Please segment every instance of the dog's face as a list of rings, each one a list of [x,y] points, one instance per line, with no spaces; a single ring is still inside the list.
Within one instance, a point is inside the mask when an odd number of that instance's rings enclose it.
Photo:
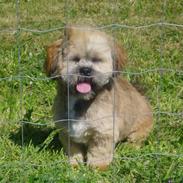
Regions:
[[[65,40],[59,40],[48,47],[47,52],[48,55],[46,63],[46,68],[47,74],[52,76],[59,75],[61,76],[61,81],[66,84],[64,85],[69,87],[69,92],[81,99],[89,100],[93,98],[98,92],[107,87],[110,87],[113,75],[113,70],[119,70],[123,66],[125,59],[124,53],[121,47],[117,46],[105,33],[90,29],[68,28],[67,27]]]

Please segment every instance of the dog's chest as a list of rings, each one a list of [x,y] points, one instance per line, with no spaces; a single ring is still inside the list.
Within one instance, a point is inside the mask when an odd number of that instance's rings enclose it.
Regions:
[[[92,128],[90,124],[86,118],[85,114],[90,104],[89,103],[78,99],[74,97],[72,97],[70,98],[69,107],[69,115],[72,120],[70,121],[70,125],[69,134],[73,141],[80,143],[87,143],[92,133]]]

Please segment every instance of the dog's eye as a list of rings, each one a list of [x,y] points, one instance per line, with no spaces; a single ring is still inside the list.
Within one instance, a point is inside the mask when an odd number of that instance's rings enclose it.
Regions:
[[[80,57],[79,56],[75,56],[71,59],[75,62],[79,62],[80,61]]]
[[[101,60],[101,59],[97,57],[93,57],[91,60],[93,61],[91,62],[100,62]]]

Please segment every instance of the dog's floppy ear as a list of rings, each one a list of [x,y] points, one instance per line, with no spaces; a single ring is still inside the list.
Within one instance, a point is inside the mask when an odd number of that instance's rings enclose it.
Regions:
[[[121,47],[118,43],[114,43],[113,46],[114,52],[113,50],[114,56],[113,54],[114,62],[114,70],[117,71],[121,71],[124,67],[127,61],[127,56],[122,46]]]
[[[53,76],[55,74],[58,62],[59,51],[61,50],[62,40],[63,39],[60,39],[56,41],[50,45],[46,47],[47,56],[44,66],[47,76]]]

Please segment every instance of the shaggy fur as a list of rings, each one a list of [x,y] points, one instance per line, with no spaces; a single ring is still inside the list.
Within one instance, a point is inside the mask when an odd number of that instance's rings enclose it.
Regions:
[[[104,169],[111,163],[113,156],[113,150],[114,144],[126,139],[132,142],[138,142],[144,139],[148,134],[152,127],[152,115],[151,110],[144,97],[140,95],[132,85],[123,79],[116,73],[111,72],[115,70],[121,71],[126,61],[126,57],[123,49],[108,36],[105,33],[87,28],[71,27],[66,27],[65,34],[65,39],[61,39],[48,46],[47,51],[47,59],[45,65],[46,71],[48,76],[55,76],[58,83],[57,95],[54,102],[54,118],[57,127],[62,129],[60,135],[60,139],[66,152],[70,157],[70,162],[75,165],[79,162],[85,162],[89,165]],[[85,94],[77,91],[77,87],[78,83],[87,83],[91,86],[91,90]],[[85,73],[82,70],[83,68],[87,68]],[[57,121],[65,119],[65,121],[59,122]],[[68,118],[73,120],[68,121]]]

